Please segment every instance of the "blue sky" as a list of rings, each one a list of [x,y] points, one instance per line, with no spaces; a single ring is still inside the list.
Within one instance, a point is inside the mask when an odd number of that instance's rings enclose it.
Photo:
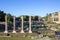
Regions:
[[[41,16],[45,16],[46,14],[47,13],[56,12],[60,11],[60,0],[0,0],[0,10],[5,11],[3,12],[9,13],[15,16],[26,15],[34,15],[32,16],[36,15]]]

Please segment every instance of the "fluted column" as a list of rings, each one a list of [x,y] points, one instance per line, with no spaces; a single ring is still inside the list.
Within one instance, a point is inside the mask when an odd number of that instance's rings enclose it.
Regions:
[[[21,16],[22,22],[21,33],[24,33],[23,26],[24,26],[23,21],[23,16]]]
[[[4,33],[8,33],[8,29],[6,28],[8,28],[7,25],[8,27],[7,20],[7,14],[5,17],[5,29]]]
[[[29,33],[32,33],[31,28],[31,16],[29,16]]]
[[[15,24],[15,15],[13,18],[13,32],[11,33],[16,33],[15,28],[16,27]]]

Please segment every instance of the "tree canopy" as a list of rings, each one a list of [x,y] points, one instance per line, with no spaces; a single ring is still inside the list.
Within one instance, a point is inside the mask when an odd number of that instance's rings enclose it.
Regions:
[[[3,13],[5,12],[0,10],[0,21],[3,21],[1,22],[5,21],[5,17],[6,13]]]

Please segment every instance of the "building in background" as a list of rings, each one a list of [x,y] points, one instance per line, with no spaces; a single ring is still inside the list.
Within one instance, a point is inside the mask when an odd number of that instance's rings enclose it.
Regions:
[[[56,23],[60,24],[60,11],[58,12],[51,13],[49,17],[48,18],[49,20],[55,23]]]

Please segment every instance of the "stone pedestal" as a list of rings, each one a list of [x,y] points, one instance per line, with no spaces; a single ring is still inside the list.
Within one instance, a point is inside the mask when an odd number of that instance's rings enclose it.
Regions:
[[[20,33],[24,33],[24,31],[22,29]]]
[[[30,31],[29,29],[29,33],[32,33],[31,29]]]
[[[8,33],[8,31],[4,31],[4,33]]]
[[[16,33],[16,31],[14,29],[12,33]]]

